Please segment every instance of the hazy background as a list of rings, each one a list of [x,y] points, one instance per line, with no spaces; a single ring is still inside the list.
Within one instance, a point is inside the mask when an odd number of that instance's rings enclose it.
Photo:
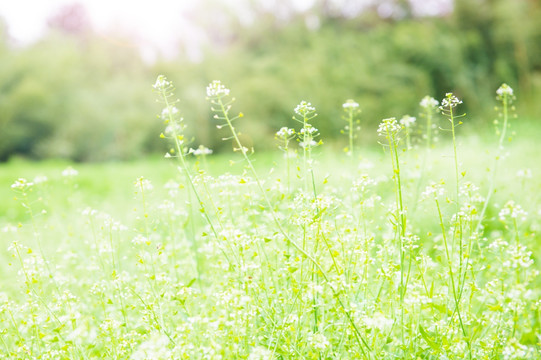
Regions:
[[[439,99],[450,90],[464,100],[463,111],[468,113],[467,121],[480,131],[488,130],[494,117],[495,91],[503,81],[515,89],[520,120],[538,128],[541,110],[541,2],[537,0],[365,0],[249,0],[155,1],[136,4],[120,1],[92,1],[73,3],[59,1],[20,1],[0,5],[0,161],[16,156],[38,159],[55,157],[83,161],[131,159],[165,151],[166,145],[159,135],[163,126],[155,114],[161,111],[151,87],[158,74],[164,74],[175,83],[182,113],[194,140],[193,147],[204,144],[218,151],[231,149],[230,144],[220,141],[223,134],[216,130],[205,97],[205,87],[212,80],[221,79],[237,99],[234,110],[247,115],[238,124],[245,134],[245,140],[262,149],[274,147],[274,132],[282,126],[292,126],[292,109],[303,99],[317,106],[319,115],[314,124],[320,130],[325,141],[339,145],[343,137],[342,103],[350,97],[361,105],[362,143],[374,144],[376,124],[384,117],[419,114],[419,99],[428,94]]]

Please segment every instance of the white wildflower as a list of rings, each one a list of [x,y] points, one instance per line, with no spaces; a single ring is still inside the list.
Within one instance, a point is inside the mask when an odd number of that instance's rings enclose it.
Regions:
[[[309,282],[307,288],[310,293],[318,294],[322,294],[324,290],[323,286],[319,284],[313,282]]]
[[[143,178],[145,177],[140,177],[134,182],[134,186],[138,189],[142,190],[143,191],[151,191],[153,188],[153,186],[150,180]]]
[[[445,195],[445,189],[441,183],[432,183],[426,187],[424,192],[421,194],[421,198],[424,199],[432,198],[436,199],[441,196]]]
[[[100,213],[99,215],[103,222],[104,226],[112,231],[126,231],[128,228],[124,225],[123,224],[116,220],[108,214],[104,213]]]
[[[289,314],[284,320],[284,324],[289,325],[297,323],[300,319],[298,315],[291,313],[293,314]]]
[[[520,268],[527,268],[534,264],[534,260],[531,257],[533,253],[524,246],[520,244],[519,245],[511,247],[507,251],[507,255],[505,260],[502,265],[507,268],[511,268],[515,269]]]
[[[309,124],[308,125],[300,130],[300,133],[303,134],[311,134],[311,135],[317,132],[318,130],[318,129],[314,127]]]
[[[165,76],[161,75],[159,75],[156,80],[155,84],[153,86],[154,89],[159,90],[164,90],[170,86],[171,84],[172,83],[168,81]]]
[[[318,332],[310,336],[309,340],[312,347],[319,351],[323,351],[329,347],[330,343],[328,339],[322,334]]]
[[[1,232],[6,233],[16,233],[17,231],[17,227],[13,225],[9,224],[6,224],[1,230]]]
[[[206,90],[207,94],[208,97],[213,98],[217,98],[229,95],[230,91],[230,90],[225,87],[219,80],[214,80],[213,82],[208,85]]]
[[[94,216],[98,214],[98,211],[89,207],[87,207],[81,211],[81,214],[84,216]]]
[[[170,179],[167,183],[164,184],[163,188],[167,190],[170,197],[174,197],[178,194],[179,190],[183,187],[181,185]]]
[[[77,170],[73,169],[70,165],[69,167],[62,171],[62,176],[65,177],[74,177],[78,175],[79,174]]]
[[[517,171],[516,176],[520,178],[532,178],[532,173],[531,169],[527,168],[525,169],[521,169]]]
[[[511,87],[504,83],[498,88],[496,92],[499,97],[502,98],[505,96],[513,96],[513,90]]]
[[[190,149],[189,152],[196,156],[209,155],[213,153],[213,150],[212,150],[208,148],[203,145],[201,145],[196,149]]]
[[[431,109],[437,107],[439,104],[439,102],[435,99],[434,98],[429,96],[426,96],[421,100],[420,105],[421,107],[425,109]]]
[[[272,359],[273,357],[273,352],[270,350],[264,347],[261,346],[257,346],[253,348],[248,357],[248,360],[265,360]]]
[[[311,141],[304,142],[300,142],[299,145],[300,146],[303,148],[306,148],[313,147],[317,146],[317,142],[313,140],[309,140]]]
[[[43,183],[48,181],[48,180],[47,176],[43,175],[38,175],[34,178],[33,182],[34,184],[38,184]]]
[[[489,249],[493,249],[494,251],[498,251],[500,248],[504,248],[508,246],[509,245],[507,241],[500,237],[499,237],[495,239],[488,245]]]
[[[520,344],[517,340],[513,339],[511,339],[510,344],[505,347],[502,352],[502,355],[504,360],[516,359],[522,359],[526,358],[527,353],[528,349],[525,345]]]
[[[289,137],[295,134],[295,130],[291,128],[286,127],[282,127],[279,131],[276,132],[276,137],[283,138]]]
[[[146,237],[140,234],[138,234],[131,240],[132,244],[136,245],[141,245],[145,244],[150,245],[150,240]]]
[[[294,112],[299,115],[302,116],[308,115],[316,110],[310,103],[303,100],[300,104],[295,107]]]
[[[350,109],[357,109],[359,106],[359,104],[353,100],[351,99],[349,99],[342,105],[345,110]]]
[[[235,148],[232,150],[240,152],[244,154],[248,153],[249,151],[249,149],[247,147],[243,146],[239,148]]]
[[[358,191],[365,191],[368,186],[372,186],[377,184],[377,181],[371,178],[370,177],[369,175],[365,174],[360,174],[358,179],[354,180],[353,183],[353,188]]]
[[[178,108],[177,108],[174,106],[168,106],[162,110],[161,115],[162,119],[166,120],[173,116],[174,115],[178,114],[179,112]]]
[[[396,118],[392,117],[394,118],[383,119],[381,123],[380,123],[377,131],[378,135],[387,137],[388,136],[393,134],[397,134],[401,129],[401,127],[396,120]]]
[[[456,97],[456,96],[451,93],[447,93],[443,99],[442,100],[440,108],[442,110],[456,107],[457,106],[463,102]]]
[[[99,327],[102,332],[107,333],[115,331],[115,330],[120,328],[121,324],[119,321],[112,319],[108,318],[104,320],[103,320]]]
[[[164,131],[165,135],[174,137],[178,137],[181,144],[184,142],[183,138],[178,134],[181,134],[185,128],[182,124],[178,122],[173,123],[166,126]]]
[[[34,185],[32,182],[28,182],[25,178],[18,178],[11,186],[11,188],[15,190],[24,190]]]
[[[500,211],[499,213],[499,217],[501,221],[505,221],[508,217],[515,219],[519,218],[524,221],[526,219],[527,213],[527,212],[523,210],[521,206],[517,204],[512,200],[509,200]]]
[[[400,124],[407,128],[410,128],[415,123],[416,119],[417,118],[407,115],[404,115],[400,121]]]
[[[169,350],[168,346],[170,342],[169,338],[164,335],[155,332],[145,341],[140,344],[136,349],[134,353],[131,355],[131,359],[136,360],[142,360],[151,359],[162,360],[171,359],[173,356],[171,350]]]
[[[376,313],[371,314],[371,316],[365,316],[363,319],[364,324],[367,328],[372,329],[377,329],[381,331],[383,331],[387,328],[391,327],[393,323],[393,321],[391,318],[387,318],[383,313],[379,312],[374,312]]]

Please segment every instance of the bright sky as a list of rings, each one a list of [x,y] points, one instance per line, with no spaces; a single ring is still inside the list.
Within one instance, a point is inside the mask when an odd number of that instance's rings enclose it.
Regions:
[[[8,25],[9,34],[17,43],[28,44],[40,37],[46,27],[47,19],[65,5],[76,3],[82,3],[87,11],[93,27],[96,31],[106,33],[112,30],[118,33],[131,34],[135,36],[143,51],[151,52],[159,49],[166,52],[172,41],[179,39],[196,38],[201,34],[191,33],[195,31],[181,14],[188,12],[196,4],[198,0],[131,0],[2,0],[0,4],[0,16],[4,18]]]
[[[199,56],[199,45],[205,41],[205,34],[188,21],[200,0],[42,0],[0,0],[0,16],[4,18],[8,25],[9,34],[16,42],[24,45],[36,40],[42,35],[48,18],[58,12],[63,6],[75,3],[80,3],[87,9],[93,29],[106,35],[112,30],[117,33],[134,36],[142,51],[142,55],[150,61],[158,50],[166,55],[175,55],[171,45],[178,41],[182,41],[186,48],[188,56],[193,60],[197,61]],[[432,15],[451,5],[453,0],[409,0],[427,15]],[[335,5],[355,4],[357,7],[380,3],[378,10],[384,12],[387,1],[375,0],[359,0],[352,2],[341,0],[332,0]],[[305,10],[314,4],[315,0],[291,0],[294,7],[298,10]],[[217,0],[236,8],[239,13],[243,13],[239,0]],[[277,4],[277,0],[265,0],[260,3],[271,8]],[[241,18],[250,20],[249,14],[244,14]]]
[[[7,20],[10,33],[14,38],[22,42],[29,42],[39,37],[46,25],[46,19],[57,12],[62,6],[77,3],[83,4],[90,16],[93,25],[99,30],[105,30],[113,28],[128,29],[132,31],[136,30],[140,35],[151,37],[158,37],[169,31],[173,30],[181,12],[190,8],[197,0],[172,1],[168,0],[138,0],[132,1],[122,0],[7,0],[0,3],[0,15]]]
[[[196,28],[190,21],[190,16],[194,15],[198,0],[51,0],[0,0],[0,16],[4,18],[8,26],[8,32],[17,44],[28,44],[38,39],[43,33],[47,26],[47,19],[58,12],[63,6],[78,3],[84,6],[89,16],[94,30],[107,36],[111,31],[134,37],[142,52],[144,58],[151,60],[158,51],[165,55],[175,55],[176,47],[171,45],[180,40],[184,44],[188,57],[195,61],[201,59],[200,44],[205,41],[205,35],[202,29]],[[292,0],[297,10],[303,10],[311,6],[315,0]],[[239,13],[243,12],[239,0],[218,0],[235,8]],[[262,3],[271,6],[275,5],[275,1],[267,0]],[[249,14],[240,17],[249,20]]]

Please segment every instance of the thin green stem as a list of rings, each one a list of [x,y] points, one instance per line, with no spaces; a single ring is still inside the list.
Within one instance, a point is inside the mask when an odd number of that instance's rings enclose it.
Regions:
[[[349,112],[348,122],[349,126],[349,150],[348,152],[351,157],[353,157],[353,109],[350,109]]]
[[[460,301],[457,295],[456,287],[454,278],[454,274],[452,264],[452,259],[450,253],[447,239],[445,225],[444,227],[443,217],[439,203],[439,202],[436,198],[435,200],[441,229],[443,238],[448,267],[449,275],[451,283],[453,298],[455,305],[455,310],[458,316],[461,329],[465,339],[468,345],[469,351],[469,356],[471,359],[471,346],[462,318],[460,307]]]
[[[497,154],[495,158],[494,157],[494,162],[488,190],[484,201],[482,210],[481,210],[477,224],[475,228],[475,232],[478,233],[482,225],[484,218],[486,212],[491,198],[493,193],[494,193],[495,181],[497,174],[499,161],[501,160],[503,147],[503,142],[505,138],[508,125],[508,104],[509,102],[507,94],[504,94],[502,101],[503,107],[502,111],[503,119],[503,125],[501,130],[499,139],[498,144]]]

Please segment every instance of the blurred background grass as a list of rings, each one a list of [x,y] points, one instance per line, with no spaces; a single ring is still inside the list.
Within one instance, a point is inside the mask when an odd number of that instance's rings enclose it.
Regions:
[[[67,7],[50,18],[48,32],[39,41],[24,47],[14,45],[10,39],[8,27],[0,25],[0,161],[16,157],[39,159],[56,158],[79,161],[132,160],[165,152],[167,144],[158,138],[163,126],[155,116],[161,109],[150,89],[157,75],[164,74],[176,84],[180,109],[188,126],[187,131],[194,139],[194,147],[202,143],[218,152],[231,150],[231,144],[221,141],[223,134],[216,130],[205,96],[205,86],[214,79],[222,80],[237,99],[233,112],[241,111],[247,116],[238,123],[247,145],[256,144],[258,150],[275,148],[274,132],[282,126],[293,126],[292,109],[302,100],[311,101],[320,114],[313,124],[320,129],[323,140],[340,148],[345,139],[339,132],[344,126],[341,104],[350,97],[360,103],[362,133],[359,142],[366,145],[377,144],[375,129],[381,118],[406,115],[417,116],[419,100],[427,94],[439,99],[450,90],[464,100],[463,110],[476,132],[492,134],[491,124],[494,117],[495,91],[503,81],[515,88],[518,112],[523,127],[539,129],[541,105],[541,2],[533,0],[455,0],[450,10],[427,14],[420,1],[374,1],[360,11],[355,1],[315,1],[301,12],[285,0],[265,6],[258,0],[239,1],[250,13],[253,21],[245,21],[243,13],[223,0],[198,2],[199,10],[191,20],[206,32],[207,41],[201,48],[201,56],[195,58],[186,43],[175,44],[177,56],[145,61],[133,40],[127,37],[104,37],[93,30],[86,20],[84,9],[77,5]]]

